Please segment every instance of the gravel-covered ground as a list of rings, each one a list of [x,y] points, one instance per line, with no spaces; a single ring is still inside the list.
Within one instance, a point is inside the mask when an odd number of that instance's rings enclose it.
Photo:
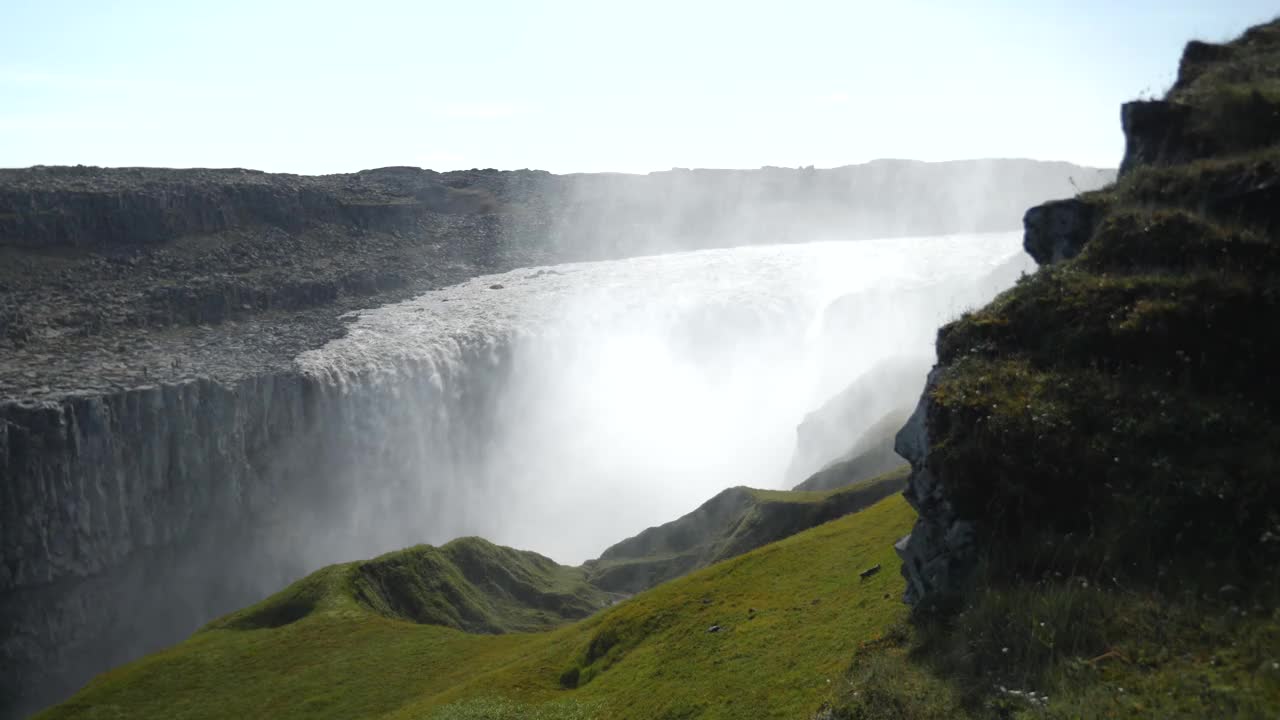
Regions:
[[[53,399],[72,392],[99,393],[156,382],[173,382],[196,376],[224,379],[285,368],[297,354],[342,334],[343,313],[400,299],[482,273],[538,262],[543,256],[500,245],[509,238],[511,217],[495,212],[497,199],[482,187],[460,190],[444,185],[435,173],[405,171],[412,182],[345,183],[341,176],[310,178],[249,173],[243,182],[233,171],[77,171],[68,169],[0,171],[0,228],[8,218],[7,236],[0,236],[0,400]],[[43,226],[28,220],[50,216],[63,219]],[[288,208],[311,193],[308,207]]]
[[[482,274],[531,265],[740,244],[1017,229],[1025,206],[1110,180],[1111,172],[1056,163],[1000,160],[934,164],[886,161],[829,170],[675,171],[645,175],[553,175],[539,171],[476,170],[441,173],[413,168],[386,168],[344,175],[302,176],[242,170],[62,167],[0,170],[0,401],[54,399],[75,392],[97,393],[200,376],[223,380],[288,367],[295,356],[342,334],[346,312],[394,301]]]

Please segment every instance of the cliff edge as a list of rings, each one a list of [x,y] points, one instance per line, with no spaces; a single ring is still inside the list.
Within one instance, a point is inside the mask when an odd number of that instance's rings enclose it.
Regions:
[[[914,606],[912,628],[857,653],[848,686],[824,718],[871,717],[888,703],[910,717],[1275,717],[1280,699],[1280,385],[1273,372],[1280,355],[1280,22],[1274,20],[1222,46],[1192,41],[1182,57],[1177,81],[1163,99],[1126,104],[1121,112],[1127,148],[1119,180],[1108,188],[1033,208],[1025,214],[1025,248],[1042,266],[987,306],[941,328],[936,343],[938,359],[913,415],[896,437],[896,449],[913,466],[904,496],[920,513],[911,533],[898,542],[907,602]]]
[[[1280,23],[1271,23],[1221,47],[1192,42],[1183,57],[1177,81],[1164,100],[1126,104],[1123,112],[1127,149],[1120,180],[1103,190],[1033,208],[1025,216],[1025,246],[1043,267],[989,305],[942,328],[937,339],[938,362],[912,419],[897,437],[897,449],[914,466],[906,497],[922,514],[916,529],[901,545],[910,603],[957,592],[965,570],[1003,546],[997,566],[1016,575],[1085,569],[1120,576],[1163,576],[1184,563],[1196,564],[1211,586],[1266,578],[1280,559],[1280,422],[1280,387],[1272,370],[1280,359],[1280,294],[1280,84]]]

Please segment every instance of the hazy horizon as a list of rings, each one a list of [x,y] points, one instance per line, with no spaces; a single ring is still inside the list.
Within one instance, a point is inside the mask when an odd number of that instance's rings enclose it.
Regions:
[[[600,170],[556,172],[534,167],[510,168],[478,167],[432,167],[398,164],[374,166],[331,172],[308,173],[285,170],[264,170],[260,168],[240,166],[175,166],[153,165],[90,165],[85,163],[59,164],[40,163],[22,166],[0,166],[0,170],[22,170],[43,167],[98,167],[110,170],[137,168],[164,170],[243,170],[278,174],[309,175],[349,174],[391,168],[406,167],[443,173],[496,170],[506,172],[529,171],[547,172],[553,175],[649,175],[682,171],[715,172],[737,172],[759,170],[837,170],[881,163],[918,163],[930,165],[992,161],[1007,162],[1064,163],[1094,170],[1116,170],[1119,161],[1103,166],[1085,165],[1064,160],[1005,157],[958,158],[943,160],[922,160],[895,157],[891,158],[874,158],[862,162],[828,166],[788,166],[766,165],[754,167],[721,167],[675,166],[667,168],[634,171]]]
[[[134,0],[107,7],[83,1],[33,2],[6,2],[0,38],[0,167],[70,165],[245,168],[303,174],[326,174],[381,167],[540,169],[560,174],[591,172],[644,173],[678,168],[837,167],[888,158],[940,161],[981,158],[1060,160],[1093,167],[1115,167],[1123,149],[1117,109],[1127,99],[1158,95],[1171,83],[1180,49],[1188,39],[1224,40],[1278,12],[1260,0],[1242,0],[1227,7],[1189,0],[1104,7],[1102,1],[1037,3],[1034,8],[1003,0],[948,4],[919,0],[897,4],[804,2],[781,12],[766,3],[626,4],[493,2],[463,6],[384,1],[352,9],[339,3],[233,2],[200,5]]]

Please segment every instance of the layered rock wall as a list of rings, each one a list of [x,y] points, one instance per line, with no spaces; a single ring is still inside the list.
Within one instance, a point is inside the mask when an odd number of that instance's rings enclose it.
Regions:
[[[419,542],[425,535],[448,535],[458,519],[430,513],[432,496],[478,490],[459,486],[463,465],[478,462],[493,418],[492,402],[506,372],[507,356],[489,340],[460,343],[453,358],[406,363],[394,377],[370,372],[343,375],[301,370],[222,383],[206,380],[138,388],[114,394],[68,398],[61,402],[0,404],[0,555],[0,662],[6,669],[1,707],[18,715],[65,695],[102,670],[180,639],[213,617],[247,605],[333,558],[365,557]]]

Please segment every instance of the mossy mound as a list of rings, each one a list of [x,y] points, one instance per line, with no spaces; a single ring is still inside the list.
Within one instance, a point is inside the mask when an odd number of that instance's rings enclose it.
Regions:
[[[369,611],[388,618],[479,633],[520,632],[542,630],[586,616],[608,605],[615,598],[589,584],[582,569],[562,566],[536,553],[505,548],[475,537],[458,539],[440,547],[420,545],[364,561],[328,567],[308,576],[262,602],[210,624],[209,629],[249,630],[278,627],[296,622],[318,611],[351,610]]]

